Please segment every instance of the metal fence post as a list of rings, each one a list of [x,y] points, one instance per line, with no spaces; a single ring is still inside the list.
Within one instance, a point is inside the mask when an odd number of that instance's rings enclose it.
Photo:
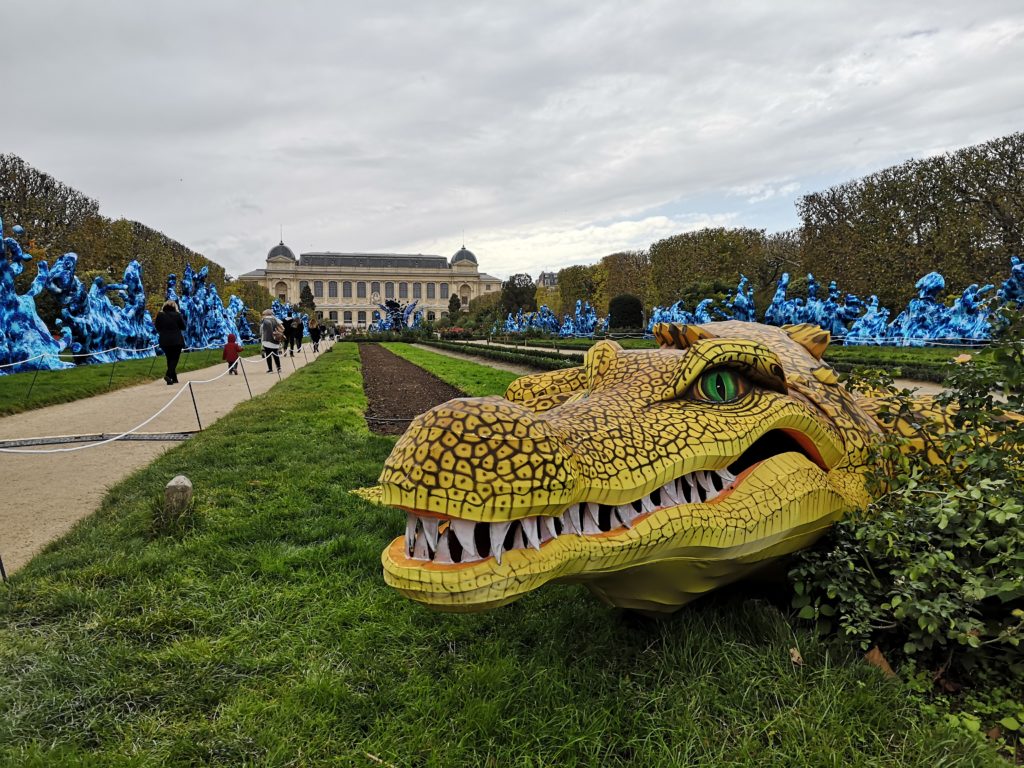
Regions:
[[[203,430],[195,398],[193,388],[191,380],[188,385],[193,404],[199,427],[199,431],[203,431]]]

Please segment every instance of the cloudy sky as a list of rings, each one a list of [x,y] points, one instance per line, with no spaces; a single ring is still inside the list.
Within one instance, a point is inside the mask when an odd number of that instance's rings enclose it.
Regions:
[[[161,1],[1,0],[0,74],[4,99],[0,152],[11,152],[99,200],[105,216],[136,218],[218,261],[236,274],[260,267],[281,226],[292,249],[453,254],[464,240],[486,271],[499,276],[592,262],[616,250],[642,248],[662,237],[707,225],[752,226],[777,231],[797,225],[794,202],[800,195],[899,162],[986,140],[1024,128],[1024,3],[940,0],[927,3],[790,1],[666,2],[576,0],[533,2],[167,0]]]

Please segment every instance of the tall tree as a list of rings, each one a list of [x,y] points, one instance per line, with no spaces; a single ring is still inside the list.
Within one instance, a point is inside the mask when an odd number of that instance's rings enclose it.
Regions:
[[[650,294],[650,263],[647,251],[624,251],[605,256],[600,263],[603,278],[594,302],[600,313],[609,310],[610,298],[623,294],[628,294],[636,297],[643,303],[647,302]]]
[[[536,287],[530,275],[522,272],[511,276],[508,280],[503,282],[501,294],[502,308],[505,313],[516,313],[521,307],[524,311],[536,311]]]
[[[676,301],[686,287],[700,281],[720,280],[735,285],[741,273],[751,272],[765,259],[766,239],[763,230],[743,228],[734,229],[718,228],[707,228],[696,231],[684,233],[658,241],[650,246],[649,253],[653,303],[665,305]]]
[[[453,293],[450,297],[448,307],[449,316],[453,318],[460,314],[462,306],[461,300],[458,295]]]
[[[311,315],[315,312],[316,306],[313,294],[308,283],[302,286],[300,294],[299,308]]]
[[[801,198],[797,205],[802,224],[804,267],[823,280],[836,279],[843,290],[866,295],[874,292],[884,304],[897,308],[913,295],[915,280],[932,269],[944,273],[949,291],[958,292],[971,283],[998,282],[1007,274],[1010,256],[1024,251],[1024,133],[1018,133],[935,157],[909,161]]]
[[[575,265],[563,269],[558,272],[558,287],[563,311],[572,312],[577,300],[593,302],[595,297],[595,265]]]

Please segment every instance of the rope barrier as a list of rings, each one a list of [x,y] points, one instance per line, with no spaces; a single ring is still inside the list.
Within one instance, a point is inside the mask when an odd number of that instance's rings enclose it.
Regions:
[[[222,373],[210,379],[187,381],[170,400],[149,418],[132,428],[116,435],[95,442],[68,448],[62,448],[38,450],[29,450],[18,448],[0,447],[0,453],[25,454],[45,454],[68,453],[104,445],[127,438],[154,420],[164,412],[187,390],[192,393],[192,385],[213,383],[232,373],[230,367]],[[23,438],[20,442],[50,439],[48,438]],[[211,349],[216,347],[211,346],[197,349]],[[279,352],[273,352],[274,356],[280,357]],[[263,358],[259,359],[251,362],[262,362]],[[245,358],[240,357],[239,360],[246,362]],[[13,441],[2,441],[7,444]],[[193,404],[195,404],[193,393]]]
[[[6,368],[23,365],[29,362],[46,357],[59,357],[63,355],[75,358],[91,357],[118,351],[133,353],[146,352],[157,349],[160,345],[154,345],[144,348],[134,348],[116,347],[98,351],[78,353],[65,351],[44,353],[16,362],[4,364],[0,364],[0,368]],[[183,348],[181,352],[204,351],[221,348],[222,344],[213,344],[205,346]]]
[[[94,443],[68,448],[64,448],[40,450],[30,450],[10,448],[0,448],[0,453],[29,454],[46,454],[74,452],[107,444],[118,440],[137,431],[150,423],[165,411],[189,388],[185,385],[162,407],[150,417],[134,427],[110,438]]]
[[[19,438],[0,440],[0,448],[17,448],[38,445],[51,445],[95,442],[107,439],[110,435],[106,433],[97,433],[31,438]],[[129,434],[122,437],[121,441],[146,442],[178,442],[186,440],[196,433],[196,431],[174,431],[176,432],[137,433]]]

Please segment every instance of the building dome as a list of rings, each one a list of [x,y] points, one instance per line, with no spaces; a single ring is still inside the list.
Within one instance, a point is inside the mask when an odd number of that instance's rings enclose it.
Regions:
[[[463,245],[458,252],[455,253],[451,259],[450,264],[454,266],[456,264],[462,262],[468,262],[475,265],[478,263],[476,256]]]
[[[268,260],[276,256],[282,256],[294,261],[295,261],[294,253],[282,241],[268,252],[267,257]]]

